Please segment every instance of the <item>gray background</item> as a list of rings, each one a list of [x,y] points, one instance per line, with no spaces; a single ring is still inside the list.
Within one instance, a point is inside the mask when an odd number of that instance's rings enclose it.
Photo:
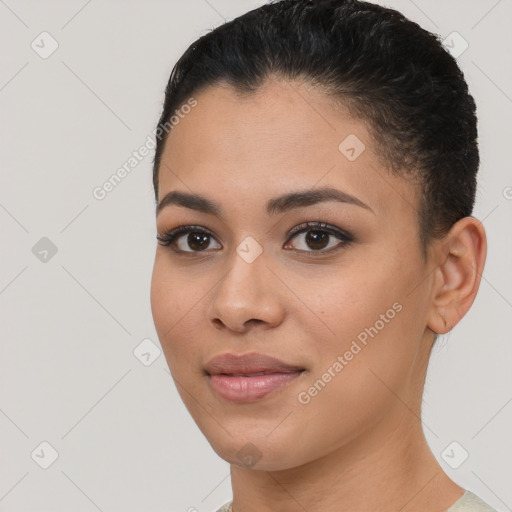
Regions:
[[[165,85],[174,62],[192,41],[211,28],[264,2],[232,0],[149,1],[52,1],[0,0],[0,29],[2,64],[0,72],[1,148],[0,220],[2,236],[0,275],[0,434],[0,510],[4,512],[27,511],[210,511],[231,498],[228,463],[218,458],[184,409],[169,373],[151,319],[149,288],[156,240],[150,154],[103,200],[96,200],[91,191],[102,184],[144,143],[158,121]],[[470,46],[458,57],[478,106],[482,163],[475,215],[485,223],[490,248],[479,294],[471,311],[451,333],[440,340],[433,353],[424,398],[425,433],[431,448],[448,474],[463,487],[470,488],[499,511],[512,510],[510,478],[512,405],[510,322],[512,310],[512,236],[512,178],[509,165],[512,106],[510,53],[512,0],[404,1],[387,2],[426,28],[445,37],[457,30]],[[45,30],[60,46],[45,59],[30,46],[33,41],[44,52],[52,47]],[[150,354],[137,358],[133,349],[149,337]],[[46,470],[40,466],[52,463],[52,450],[41,442],[50,443],[59,456]],[[58,249],[53,257],[47,239]],[[455,468],[466,450],[468,459]]]

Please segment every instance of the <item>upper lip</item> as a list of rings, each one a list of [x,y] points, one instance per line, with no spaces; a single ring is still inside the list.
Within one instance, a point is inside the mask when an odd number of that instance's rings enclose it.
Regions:
[[[210,375],[223,374],[243,374],[266,373],[286,373],[299,371],[305,369],[299,366],[286,363],[276,358],[267,355],[256,353],[240,354],[228,353],[224,353],[209,360],[205,367],[205,371]]]

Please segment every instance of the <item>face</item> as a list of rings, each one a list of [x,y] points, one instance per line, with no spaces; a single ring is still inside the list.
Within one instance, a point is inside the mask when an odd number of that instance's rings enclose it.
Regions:
[[[339,108],[335,109],[327,96],[304,85],[275,81],[267,83],[255,95],[241,96],[228,86],[211,87],[194,96],[198,104],[172,129],[166,144],[159,173],[159,202],[166,203],[157,214],[157,233],[163,239],[178,226],[185,226],[168,245],[158,242],[151,285],[151,306],[157,332],[182,401],[216,452],[231,464],[268,470],[289,469],[356,444],[365,436],[368,444],[382,434],[379,429],[400,421],[408,404],[414,409],[420,402],[426,363],[433,336],[427,328],[428,292],[428,262],[423,259],[418,233],[418,198],[414,186],[387,171],[376,152],[367,127]],[[195,195],[195,201],[182,196],[171,196],[172,191]],[[212,358],[228,354],[236,357],[212,363]],[[264,356],[281,361],[272,365]]]

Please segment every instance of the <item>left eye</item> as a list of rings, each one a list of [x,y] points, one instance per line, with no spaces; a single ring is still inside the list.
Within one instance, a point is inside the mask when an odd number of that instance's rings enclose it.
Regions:
[[[308,252],[326,252],[336,247],[345,245],[353,240],[353,237],[347,233],[324,224],[305,224],[307,225],[297,226],[293,231],[293,235],[290,240],[297,238],[299,243],[295,243],[293,249]],[[285,248],[289,248],[290,242],[285,245]]]

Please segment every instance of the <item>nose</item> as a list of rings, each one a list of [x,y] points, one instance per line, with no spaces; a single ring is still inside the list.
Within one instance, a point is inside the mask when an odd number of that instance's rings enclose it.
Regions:
[[[266,259],[262,253],[255,261],[248,263],[235,252],[229,263],[229,269],[218,284],[208,311],[209,322],[217,329],[225,329],[239,333],[244,333],[256,326],[264,329],[278,326],[283,321],[284,311],[278,287],[279,281],[268,267]]]

